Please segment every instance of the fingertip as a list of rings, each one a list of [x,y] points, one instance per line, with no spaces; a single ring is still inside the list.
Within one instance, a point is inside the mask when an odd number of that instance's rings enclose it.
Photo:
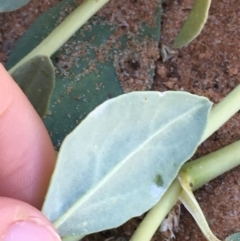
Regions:
[[[1,218],[0,225],[0,241],[43,241],[41,240],[48,241],[59,241],[61,240],[55,229],[51,223],[40,211],[33,207],[23,202],[17,200],[6,198],[0,198],[0,207],[1,205],[0,214]]]
[[[26,221],[17,221],[9,225],[2,235],[1,241],[43,241],[41,240],[48,241],[59,241],[61,240],[57,234],[48,226],[36,223],[31,221],[32,220],[28,220]]]

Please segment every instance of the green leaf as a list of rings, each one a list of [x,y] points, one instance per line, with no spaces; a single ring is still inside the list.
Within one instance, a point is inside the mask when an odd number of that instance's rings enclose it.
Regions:
[[[195,220],[197,224],[208,241],[220,241],[213,233],[210,228],[207,222],[202,210],[197,201],[194,195],[190,186],[191,184],[189,176],[184,174],[180,172],[178,179],[183,189],[180,195],[179,194],[179,199],[181,202],[190,213]]]
[[[61,236],[79,236],[118,226],[132,217],[140,215],[152,207],[160,199],[176,176],[182,164],[192,156],[198,145],[205,128],[211,104],[206,98],[196,96],[183,92],[167,92],[163,93],[145,91],[147,92],[132,92],[106,101],[89,114],[85,120],[64,140],[59,153],[56,167],[52,177],[50,185],[42,211],[54,224]]]
[[[30,0],[0,0],[0,12],[7,12],[16,10],[27,4]]]
[[[151,56],[149,49],[150,43],[154,43],[156,47],[156,54],[158,51],[158,45],[160,37],[160,24],[161,6],[158,0],[156,0],[156,16],[151,26],[141,21],[138,27],[138,31],[134,33],[129,31],[126,26],[121,27],[117,24],[106,21],[107,17],[101,16],[95,16],[85,25],[58,51],[51,58],[53,63],[56,68],[56,85],[51,98],[48,113],[43,120],[51,136],[52,141],[55,147],[59,147],[66,135],[72,131],[78,123],[82,121],[90,111],[107,99],[123,94],[123,90],[122,85],[119,80],[122,71],[126,75],[128,79],[141,77],[137,81],[148,82],[142,89],[149,90],[153,81],[154,71],[154,63],[155,59]],[[7,68],[11,67],[41,42],[59,23],[63,19],[63,15],[68,15],[76,6],[73,0],[61,1],[56,7],[50,9],[38,18],[24,35],[19,40],[12,51],[7,64]],[[139,46],[137,52],[135,46]]]
[[[55,84],[55,79],[54,68],[51,61],[48,56],[38,56],[33,58],[15,70],[12,74],[13,79],[16,81],[27,97],[41,118],[45,115],[48,109],[49,103],[50,98]]]
[[[226,238],[225,241],[240,241],[240,233],[235,233],[231,235]]]
[[[191,11],[180,32],[174,41],[173,46],[175,48],[180,48],[187,45],[188,44],[200,34],[207,20],[209,10],[211,2],[211,0],[194,0],[194,5],[192,10]]]

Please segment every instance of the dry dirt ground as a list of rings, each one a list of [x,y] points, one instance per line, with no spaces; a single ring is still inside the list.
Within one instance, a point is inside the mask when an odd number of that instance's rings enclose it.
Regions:
[[[183,90],[200,95],[205,96],[215,103],[219,101],[236,86],[240,83],[240,5],[238,0],[213,0],[211,5],[210,14],[207,23],[200,36],[189,45],[177,51],[171,58],[163,62],[161,56],[156,62],[155,78],[152,89],[161,91],[168,90]],[[214,233],[222,240],[228,235],[234,232],[240,231],[240,207],[239,203],[240,197],[240,167],[235,169],[223,175],[211,182],[207,184],[195,193],[198,200]],[[0,14],[0,44],[3,48],[0,52],[0,61],[4,63],[8,56],[14,43],[26,30],[33,20],[43,11],[57,3],[57,0],[45,0],[41,1],[33,0],[28,5],[17,11],[12,13]],[[192,7],[193,1],[189,0],[166,0],[163,4],[162,28],[160,48],[163,44],[170,47],[184,20]],[[203,143],[196,154],[197,157],[207,154],[240,139],[240,132],[239,128],[240,118],[240,113],[237,113],[234,117],[211,137]],[[139,223],[141,218],[135,218],[119,228],[88,236],[83,240],[88,241],[94,240],[98,241],[109,240],[125,241],[129,239]],[[205,240],[194,221],[185,209],[182,207],[179,226],[179,230],[176,234],[176,241],[188,240],[203,241]],[[162,240],[159,232],[151,239],[157,241]],[[126,7],[129,2],[139,2],[123,0],[120,4]],[[147,4],[153,1],[145,0],[141,0],[139,4]],[[114,5],[114,0],[110,1],[112,8]]]

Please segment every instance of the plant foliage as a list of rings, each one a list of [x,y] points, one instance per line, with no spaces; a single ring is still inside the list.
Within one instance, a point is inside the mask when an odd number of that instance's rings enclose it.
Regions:
[[[134,92],[117,97],[107,101],[102,104],[89,114],[86,118],[64,141],[59,152],[57,164],[51,182],[42,211],[54,224],[61,236],[83,236],[87,234],[115,227],[120,225],[132,217],[140,215],[152,207],[160,199],[176,176],[182,164],[192,156],[200,141],[206,125],[211,104],[207,99],[182,92],[167,92],[163,93],[145,91],[147,92]]]

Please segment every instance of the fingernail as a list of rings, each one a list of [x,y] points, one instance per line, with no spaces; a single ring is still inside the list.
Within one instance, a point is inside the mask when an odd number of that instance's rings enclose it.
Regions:
[[[44,224],[40,224],[33,221],[29,221],[26,220],[22,221],[17,221],[9,225],[8,227],[2,236],[0,240],[3,241],[44,241],[58,241],[62,240],[60,238],[53,229],[53,228],[48,226]]]

